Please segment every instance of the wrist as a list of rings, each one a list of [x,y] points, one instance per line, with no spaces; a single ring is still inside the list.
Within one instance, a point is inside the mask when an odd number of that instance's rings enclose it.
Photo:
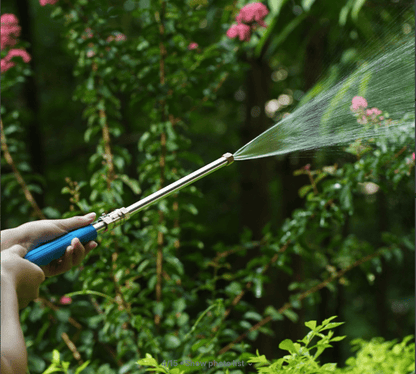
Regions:
[[[16,289],[16,283],[14,275],[5,269],[2,269],[1,274],[1,287],[3,292],[3,288],[11,289],[12,287],[15,291]]]

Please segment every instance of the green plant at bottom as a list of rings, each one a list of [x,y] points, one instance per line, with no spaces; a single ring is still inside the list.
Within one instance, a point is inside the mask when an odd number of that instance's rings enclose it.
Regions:
[[[87,361],[80,366],[74,371],[69,369],[70,362],[61,362],[60,358],[60,354],[58,350],[54,350],[52,354],[52,361],[51,365],[41,374],[48,374],[58,372],[67,373],[65,374],[71,373],[78,374],[82,372],[88,365],[91,361]]]
[[[345,368],[337,368],[337,363],[328,363],[321,366],[317,359],[326,349],[333,346],[329,343],[343,340],[346,336],[334,337],[334,332],[330,330],[344,323],[342,322],[330,322],[337,317],[333,316],[325,320],[318,327],[316,321],[311,321],[304,323],[311,331],[301,340],[294,342],[287,338],[279,344],[279,348],[288,352],[289,354],[272,362],[268,361],[264,355],[260,355],[258,351],[256,356],[249,356],[246,363],[255,367],[259,373],[311,374],[316,373],[323,374],[327,373],[340,374],[352,373],[357,374],[369,373],[374,374],[415,374],[415,343],[408,344],[413,338],[412,334],[406,337],[398,344],[396,340],[389,342],[384,342],[383,338],[373,338],[369,343],[361,339],[356,339],[351,342],[354,350],[358,350],[356,356],[347,359]],[[145,371],[154,371],[169,374],[181,374],[195,370],[195,366],[189,364],[192,360],[187,360],[184,366],[179,359],[172,368],[164,362],[160,364],[150,354],[146,354],[146,358],[141,359],[137,363],[142,366],[151,366]],[[234,370],[232,362],[221,362],[214,365],[210,362],[202,365],[203,358],[198,365],[207,367],[208,372],[224,373],[228,374],[231,368],[233,374],[244,373],[240,370]],[[314,338],[319,338],[313,343]],[[242,355],[247,357],[247,353]],[[323,333],[328,330],[327,334]]]
[[[357,352],[355,357],[351,357],[346,360],[346,368],[337,368],[337,363],[328,363],[321,366],[317,360],[326,348],[333,347],[330,343],[343,340],[346,336],[334,336],[333,328],[340,326],[344,322],[330,322],[337,317],[333,316],[323,321],[319,326],[314,320],[304,323],[311,331],[302,339],[295,342],[287,338],[279,344],[279,348],[290,353],[272,362],[268,361],[264,355],[260,355],[258,351],[256,355],[243,354],[240,359],[247,358],[246,364],[240,361],[227,362],[203,361],[203,358],[194,361],[190,358],[172,361],[171,365],[164,361],[160,364],[148,352],[145,358],[138,361],[137,372],[143,372],[143,367],[151,367],[145,370],[171,374],[182,374],[199,369],[203,366],[205,371],[209,372],[224,373],[228,374],[232,366],[254,366],[260,374],[269,373],[304,374],[322,374],[328,373],[339,374],[415,374],[415,345],[413,341],[414,335],[406,336],[399,344],[396,340],[385,342],[383,338],[373,338],[370,342],[362,339],[356,339],[351,342],[352,350]],[[59,352],[54,349],[51,364],[42,374],[47,374],[58,372],[78,374],[88,366],[89,360],[74,371],[69,369],[70,362],[61,362]],[[239,370],[233,370],[234,374],[243,373]]]

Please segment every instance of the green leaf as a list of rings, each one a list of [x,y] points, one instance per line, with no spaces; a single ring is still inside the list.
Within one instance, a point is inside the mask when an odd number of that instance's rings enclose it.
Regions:
[[[353,4],[353,1],[355,0],[349,0],[345,6],[341,9],[339,19],[339,23],[342,27],[343,26],[345,25],[347,20],[348,14]]]
[[[59,364],[60,362],[60,354],[58,350],[53,350],[52,357],[52,363]]]
[[[352,203],[352,199],[353,200],[351,191],[349,183],[342,188],[340,195],[340,201],[342,206],[345,210],[349,210],[351,214]]]
[[[265,311],[265,315],[270,315],[273,321],[281,320],[285,320],[284,319],[283,315],[276,310],[273,306],[268,306]]]
[[[330,339],[330,342],[336,341],[340,341],[346,338],[346,336],[341,336],[337,337]]]
[[[157,362],[151,355],[147,353],[146,356],[146,358],[141,359],[137,361],[138,364],[144,366],[152,366],[156,367],[158,366]]]
[[[302,0],[302,6],[306,12],[309,11],[315,0]]]
[[[258,313],[251,311],[249,311],[245,313],[243,317],[245,319],[252,319],[256,321],[258,321],[262,320],[262,316]]]
[[[62,372],[62,369],[58,367],[55,366],[55,364],[51,364],[51,366],[46,369],[42,374],[50,374],[56,372]]]
[[[56,209],[51,207],[46,207],[41,211],[48,217],[46,218],[53,219],[57,219],[61,217],[61,213]]]
[[[298,319],[298,315],[293,311],[289,309],[287,311],[286,309],[283,313],[288,319],[295,323],[296,323]]]
[[[358,96],[365,97],[365,95],[366,95],[369,82],[372,76],[372,72],[369,68],[363,75],[360,82],[358,92]],[[367,65],[367,63],[363,63],[362,68],[365,68]]]
[[[351,13],[351,17],[355,20],[357,20],[358,16],[358,14],[364,4],[365,4],[366,0],[355,0],[355,2],[352,9]]]
[[[314,330],[316,327],[316,321],[314,320],[306,322],[305,321],[305,326],[311,329],[312,330]]]
[[[163,315],[164,305],[162,302],[156,302],[156,303],[153,309],[153,313],[156,315],[162,316]]]
[[[278,16],[280,12],[282,7],[288,0],[269,0],[268,2],[268,6],[273,17],[277,17]]]
[[[106,298],[112,301],[113,302],[115,302],[115,300],[109,296],[105,294],[96,291],[88,290],[81,290],[83,291],[78,291],[66,294],[64,295],[67,297],[71,297],[77,295],[83,295],[87,294],[101,296]]]
[[[167,349],[174,349],[180,346],[181,342],[179,338],[177,336],[170,334],[166,336],[165,341],[165,345]]]
[[[337,318],[337,316],[333,316],[329,318],[324,320],[322,323],[322,326],[325,326],[329,324],[330,322],[331,321],[336,318]]]
[[[312,188],[312,185],[304,185],[306,186],[302,186],[299,190],[299,195],[302,199]]]
[[[84,363],[78,368],[77,369],[75,373],[76,374],[78,374],[86,368],[90,362],[91,361],[87,361]]]
[[[209,342],[209,339],[201,339],[201,340],[194,344],[192,346],[191,350],[195,352],[196,351],[201,347],[203,346]]]
[[[138,181],[134,179],[130,179],[127,175],[119,175],[119,178],[129,187],[130,187],[135,194],[139,194],[141,191]]]
[[[331,323],[327,324],[324,328],[320,329],[320,331],[324,331],[325,330],[334,328],[339,326],[345,323],[346,322],[341,322],[337,323]]]
[[[289,351],[291,353],[296,353],[296,351],[293,341],[289,339],[284,339],[279,345],[279,347],[280,349]]]

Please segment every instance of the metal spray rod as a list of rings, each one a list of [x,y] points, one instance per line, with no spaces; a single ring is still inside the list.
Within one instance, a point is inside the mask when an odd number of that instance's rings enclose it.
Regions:
[[[232,153],[225,153],[222,157],[163,188],[126,208],[124,207],[115,210],[108,214],[104,214],[95,222],[87,226],[77,229],[51,241],[43,244],[31,250],[26,255],[24,258],[40,266],[47,265],[52,261],[61,257],[65,252],[67,247],[70,245],[73,238],[78,238],[83,244],[96,239],[98,232],[110,230],[122,224],[134,214],[196,181],[217,170],[226,165],[230,165],[234,160]]]

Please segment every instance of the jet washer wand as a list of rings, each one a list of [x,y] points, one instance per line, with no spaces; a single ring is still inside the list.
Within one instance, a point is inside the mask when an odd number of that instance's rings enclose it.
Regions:
[[[232,153],[225,153],[222,157],[161,189],[126,208],[117,209],[108,214],[104,213],[98,220],[89,225],[70,232],[49,242],[43,244],[31,250],[26,254],[25,258],[41,267],[48,264],[52,261],[61,257],[65,252],[67,247],[70,246],[73,238],[78,238],[83,244],[96,239],[98,232],[102,231],[106,232],[122,224],[134,214],[142,210],[177,191],[202,178],[226,165],[230,165],[234,160]]]

